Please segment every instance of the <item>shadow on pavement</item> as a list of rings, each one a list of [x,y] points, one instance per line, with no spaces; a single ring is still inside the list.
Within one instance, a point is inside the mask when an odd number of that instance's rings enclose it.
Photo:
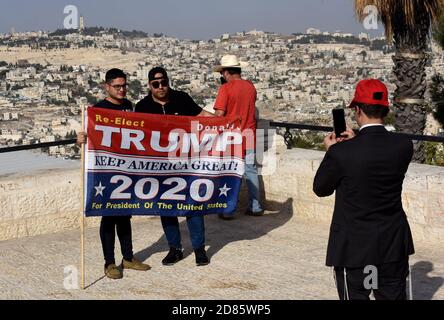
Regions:
[[[213,216],[208,219],[212,223],[208,223],[207,234],[207,243],[209,246],[207,253],[210,258],[215,255],[224,247],[238,241],[259,239],[274,230],[286,224],[293,216],[293,199],[290,198],[283,203],[274,202],[272,201],[266,202],[265,206],[268,210],[264,216],[257,217],[244,215],[242,211],[236,214],[234,220],[226,221]]]
[[[430,277],[429,273],[433,271],[433,264],[428,261],[422,261],[415,263],[411,268],[412,278],[413,300],[431,300],[437,291],[443,286],[444,282],[444,278],[440,277]]]
[[[225,246],[237,241],[258,239],[266,235],[273,230],[282,226],[288,222],[293,216],[293,199],[290,198],[283,203],[269,201],[265,203],[266,215],[258,217],[247,216],[243,214],[245,207],[239,206],[234,220],[227,221],[219,219],[217,215],[205,216],[205,230],[207,254],[210,259]],[[143,262],[153,255],[159,252],[163,252],[167,253],[169,249],[165,236],[163,234],[157,241],[146,248],[136,253],[135,257]],[[182,237],[182,244],[184,248],[184,258],[193,252],[191,247],[187,225],[184,218],[179,224]]]
[[[102,280],[106,278],[106,276],[104,275],[99,278],[95,280],[89,284],[85,286],[84,290],[88,289],[88,288],[92,287],[97,283]]]

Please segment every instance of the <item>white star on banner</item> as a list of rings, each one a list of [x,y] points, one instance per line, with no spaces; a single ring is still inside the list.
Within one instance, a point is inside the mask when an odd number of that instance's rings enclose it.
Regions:
[[[228,196],[227,193],[230,189],[231,191],[231,188],[228,188],[226,183],[223,188],[219,188],[220,192],[219,198],[220,197],[223,195],[227,196],[226,197]]]
[[[95,197],[96,197],[100,194],[102,197],[103,195],[103,190],[107,187],[102,186],[101,182],[100,180],[99,185],[94,187],[96,190],[96,192]]]

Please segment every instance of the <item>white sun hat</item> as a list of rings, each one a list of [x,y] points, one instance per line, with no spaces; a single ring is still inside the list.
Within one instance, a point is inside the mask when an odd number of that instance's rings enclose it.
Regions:
[[[214,71],[216,72],[220,72],[224,69],[229,68],[240,68],[247,67],[248,63],[237,60],[239,59],[234,55],[226,55],[222,57],[220,65],[214,67]]]

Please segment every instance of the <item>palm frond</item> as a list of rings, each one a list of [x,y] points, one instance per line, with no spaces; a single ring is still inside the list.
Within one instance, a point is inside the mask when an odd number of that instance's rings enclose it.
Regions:
[[[355,10],[358,20],[362,23],[367,16],[365,10],[366,6],[371,5],[375,6],[379,12],[379,19],[384,25],[387,39],[392,40],[394,30],[396,22],[397,28],[404,28],[408,31],[414,31],[419,22],[424,18],[428,19],[428,23],[436,23],[444,11],[444,0],[355,0]]]

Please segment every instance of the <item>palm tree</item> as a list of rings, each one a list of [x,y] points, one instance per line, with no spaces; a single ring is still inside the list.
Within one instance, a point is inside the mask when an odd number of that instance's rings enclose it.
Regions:
[[[425,127],[427,112],[424,97],[427,87],[425,69],[429,60],[430,27],[439,19],[444,7],[444,0],[355,0],[355,10],[358,18],[362,23],[367,17],[364,10],[367,5],[374,5],[379,11],[379,20],[384,24],[387,41],[395,43],[396,53],[393,58],[394,62],[394,73],[396,77],[396,86],[394,106],[396,111],[395,124],[396,131],[423,135]],[[415,143],[415,154],[414,159],[421,162],[425,160],[422,144]]]

